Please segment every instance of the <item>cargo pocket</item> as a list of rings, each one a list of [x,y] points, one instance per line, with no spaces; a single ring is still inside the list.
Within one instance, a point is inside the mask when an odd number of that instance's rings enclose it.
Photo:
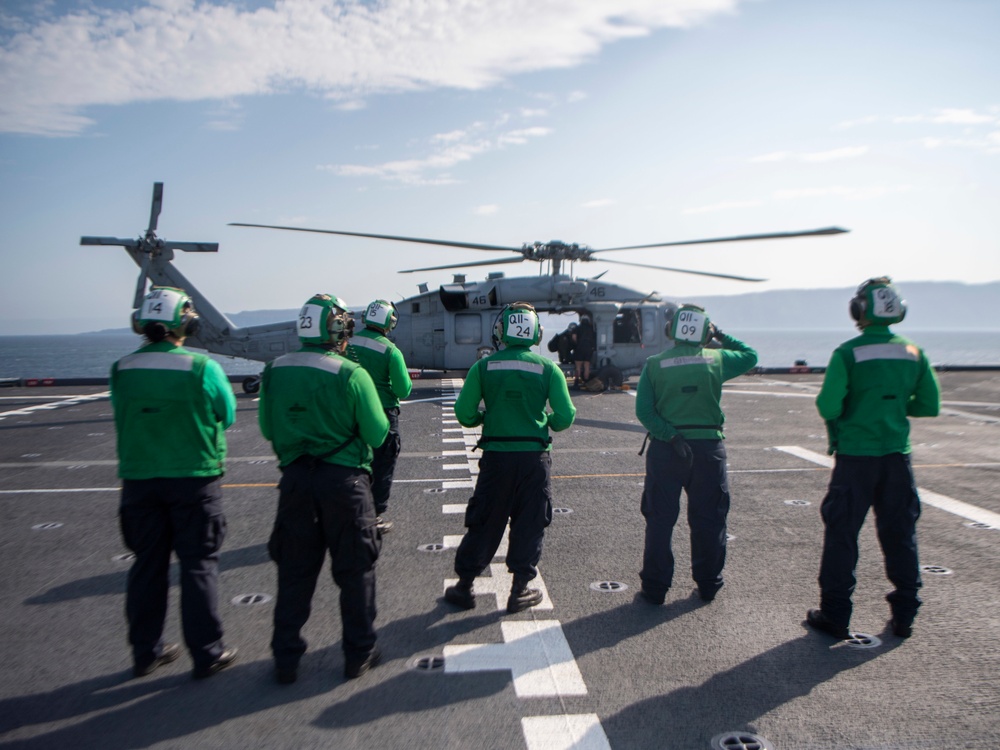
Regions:
[[[331,550],[331,569],[333,573],[342,573],[363,572],[371,569],[378,558],[381,548],[381,535],[373,517],[364,516],[354,519],[353,523],[345,523],[341,531],[335,550]]]
[[[286,493],[290,493],[294,488],[295,482],[288,474],[283,473],[278,483],[279,499],[274,523],[271,534],[267,543],[267,548],[270,559],[274,562],[280,564],[282,546],[283,509],[287,504]],[[284,503],[281,501],[286,498]]]
[[[464,523],[467,528],[471,528],[484,525],[488,518],[489,512],[489,504],[475,494],[469,499],[466,510]]]

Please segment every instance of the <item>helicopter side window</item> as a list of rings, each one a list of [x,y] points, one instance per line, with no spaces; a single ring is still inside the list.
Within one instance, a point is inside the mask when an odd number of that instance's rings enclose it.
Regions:
[[[454,323],[455,325],[455,343],[460,344],[478,344],[482,342],[482,327],[481,316],[478,314],[465,314],[459,313],[455,315]]]
[[[653,342],[657,340],[657,334],[661,327],[657,323],[657,310],[653,309],[644,309],[641,314],[642,320],[642,340],[646,342]]]
[[[639,310],[633,309],[623,309],[618,314],[615,319],[613,326],[613,340],[615,344],[641,343],[640,315]]]
[[[412,303],[411,304],[411,313],[416,314],[420,313],[420,303],[418,302],[414,302]]]

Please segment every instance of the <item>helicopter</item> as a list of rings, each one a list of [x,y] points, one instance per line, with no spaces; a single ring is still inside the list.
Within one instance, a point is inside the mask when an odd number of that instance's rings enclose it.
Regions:
[[[671,345],[663,330],[678,305],[655,292],[642,292],[602,280],[606,272],[585,279],[572,275],[574,263],[595,261],[757,283],[763,279],[605,259],[604,253],[648,248],[842,234],[848,231],[840,227],[595,249],[589,246],[559,241],[525,243],[517,247],[356,232],[233,222],[230,226],[306,232],[517,254],[519,256],[403,270],[401,274],[533,261],[546,265],[548,273],[532,277],[506,277],[502,271],[492,271],[481,281],[466,281],[466,274],[454,274],[453,280],[432,291],[426,283],[418,284],[418,294],[395,303],[399,321],[388,337],[400,348],[410,369],[439,371],[466,370],[477,360],[494,352],[491,336],[496,316],[508,303],[530,302],[539,313],[574,314],[591,319],[596,342],[593,366],[617,380],[639,373],[647,358]],[[168,241],[157,237],[156,231],[163,200],[163,183],[154,183],[149,227],[139,238],[81,236],[80,245],[123,246],[140,269],[132,307],[139,308],[148,282],[185,289],[202,319],[198,334],[188,339],[189,345],[218,354],[265,362],[299,348],[295,320],[242,327],[235,326],[172,264],[175,249],[185,252],[218,252],[218,243]],[[255,393],[259,388],[260,376],[248,376],[242,383],[244,392]],[[571,273],[561,272],[568,262]]]

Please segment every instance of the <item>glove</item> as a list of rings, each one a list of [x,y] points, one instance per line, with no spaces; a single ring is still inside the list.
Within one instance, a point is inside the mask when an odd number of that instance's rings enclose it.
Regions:
[[[691,468],[693,464],[693,452],[691,447],[679,432],[670,439],[669,443],[677,455],[681,458],[683,465],[686,471]]]
[[[711,334],[710,339],[715,339],[721,342],[725,334],[723,332],[718,326],[713,323],[711,325]]]

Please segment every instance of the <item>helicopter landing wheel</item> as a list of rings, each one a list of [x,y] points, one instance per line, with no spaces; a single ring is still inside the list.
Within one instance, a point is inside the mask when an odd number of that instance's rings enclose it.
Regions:
[[[242,387],[244,392],[248,394],[255,394],[259,392],[261,380],[261,376],[249,376],[242,381]]]

